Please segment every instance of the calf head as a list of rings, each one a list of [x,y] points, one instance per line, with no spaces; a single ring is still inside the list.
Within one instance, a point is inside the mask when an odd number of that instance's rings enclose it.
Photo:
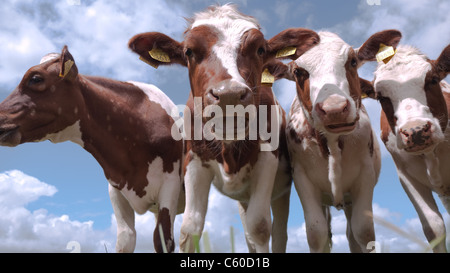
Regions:
[[[29,69],[23,77],[20,83],[15,89],[0,105],[0,145],[13,146],[26,142],[34,142],[49,139],[52,134],[59,132],[76,122],[78,109],[77,104],[80,100],[79,93],[74,90],[74,82],[77,78],[78,72],[72,56],[65,45],[61,54],[52,53],[47,55],[42,58],[40,64]]]
[[[450,44],[442,52],[437,60],[430,60],[415,48],[408,46],[398,46],[395,56],[386,64],[380,62],[375,72],[374,86],[376,92],[369,95],[379,100],[383,109],[381,118],[382,134],[382,139],[386,144],[390,130],[395,135],[397,148],[413,154],[421,154],[433,150],[435,146],[444,140],[444,132],[447,126],[448,119],[447,106],[442,91],[440,83],[450,71]],[[378,51],[377,44],[377,36],[384,36],[386,32],[380,32],[369,38],[365,44],[375,44],[370,50],[363,45],[361,49],[373,55]]]
[[[135,35],[129,42],[129,47],[148,63],[154,66],[176,63],[188,67],[192,97],[201,98],[203,109],[208,106],[217,106],[221,108],[224,115],[234,118],[234,112],[231,116],[227,115],[226,106],[244,106],[253,105],[258,106],[260,97],[261,78],[264,64],[275,57],[276,53],[284,48],[294,46],[297,52],[288,57],[294,59],[318,42],[318,37],[316,33],[310,30],[298,28],[285,30],[267,42],[264,37],[256,20],[252,17],[241,14],[231,5],[211,7],[207,10],[197,14],[189,20],[190,24],[185,33],[184,41],[180,43],[161,33],[152,32]],[[163,52],[163,58],[156,57],[154,52]],[[204,117],[203,122],[207,121]]]
[[[336,35],[328,32],[319,32],[320,43],[295,60],[287,65],[288,69],[286,71],[280,70],[282,73],[276,76],[296,81],[297,94],[308,120],[317,130],[326,135],[339,135],[351,133],[354,130],[359,119],[359,111],[361,104],[361,99],[362,89],[366,90],[371,87],[366,80],[360,79],[357,72],[357,68],[365,59],[360,57],[356,51]]]

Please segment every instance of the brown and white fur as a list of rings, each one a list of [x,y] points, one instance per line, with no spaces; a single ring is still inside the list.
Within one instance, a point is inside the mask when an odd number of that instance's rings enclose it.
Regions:
[[[396,165],[400,181],[404,189],[414,206],[419,216],[427,240],[431,242],[435,239],[439,240],[438,244],[434,247],[433,252],[446,252],[446,234],[444,222],[431,192],[437,193],[446,209],[450,214],[450,169],[447,164],[450,160],[450,131],[448,127],[448,113],[450,109],[450,85],[443,80],[450,71],[450,45],[444,49],[437,60],[431,60],[414,47],[402,45],[396,48],[397,52],[387,64],[380,63],[376,69],[373,84],[376,90],[368,95],[380,101],[382,107],[381,120],[381,137],[387,149],[391,154]],[[366,43],[371,43],[372,36]]]
[[[261,78],[264,64],[275,57],[276,52],[288,46],[298,47],[293,59],[317,42],[317,34],[311,30],[301,29],[288,29],[266,42],[255,19],[239,13],[233,5],[213,6],[195,15],[189,22],[184,41],[180,43],[161,33],[150,32],[137,35],[130,40],[130,48],[151,64],[161,65],[175,63],[188,67],[191,90],[185,115],[193,119],[195,111],[194,106],[195,98],[202,102],[201,110],[207,106],[219,106],[226,112],[226,106],[260,106],[265,105],[269,107],[278,105],[270,87],[261,86]],[[289,201],[291,182],[286,144],[284,140],[284,112],[278,106],[278,110],[268,112],[268,116],[257,116],[258,120],[270,120],[274,114],[278,122],[270,128],[259,128],[259,131],[266,130],[279,133],[274,141],[279,144],[273,150],[265,151],[261,149],[268,142],[261,139],[259,135],[257,139],[233,139],[221,140],[217,137],[212,140],[189,138],[186,142],[185,178],[186,196],[186,208],[181,229],[180,248],[182,252],[193,251],[192,234],[201,235],[204,225],[210,187],[212,182],[220,192],[239,201],[241,217],[250,251],[269,252],[269,237],[273,235],[272,246],[273,252],[284,252],[286,248]],[[163,51],[170,57],[170,63],[164,63],[152,58],[148,52],[156,47]],[[208,121],[203,113],[201,131]],[[191,128],[193,137],[196,133],[195,123]],[[271,206],[274,217],[273,225],[271,225]],[[184,122],[192,124],[188,117]]]
[[[361,102],[361,94],[367,83],[358,77],[357,69],[360,61],[356,51],[335,34],[328,32],[319,32],[320,43],[286,66],[287,70],[278,75],[296,81],[297,95],[292,104],[288,117],[287,136],[294,182],[304,210],[307,238],[311,252],[329,252],[331,247],[330,212],[328,206],[333,205],[339,209],[343,208],[347,219],[347,234],[351,252],[366,252],[368,243],[375,240],[373,220],[371,216],[373,191],[378,179],[381,165],[379,146],[366,111]]]
[[[177,111],[171,100],[155,86],[136,82],[122,82],[104,78],[80,75],[73,58],[65,45],[61,54],[49,54],[43,57],[40,64],[29,69],[18,86],[0,105],[0,144],[13,147],[26,142],[35,142],[49,140],[55,143],[71,141],[81,146],[94,156],[103,169],[105,176],[109,182],[109,192],[117,223],[116,252],[133,252],[136,244],[136,233],[134,225],[135,212],[142,214],[150,210],[155,213],[157,222],[154,237],[155,251],[162,252],[164,244],[168,251],[174,251],[173,224],[176,213],[183,211],[184,197],[182,190],[183,141],[173,139],[171,129],[176,120]],[[160,235],[160,226],[164,233]],[[65,65],[72,63],[72,67]],[[182,201],[178,202],[180,196]]]

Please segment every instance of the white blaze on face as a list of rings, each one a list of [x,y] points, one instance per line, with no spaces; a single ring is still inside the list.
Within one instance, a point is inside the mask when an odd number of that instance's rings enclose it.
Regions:
[[[349,111],[350,109],[349,118],[356,118],[356,106],[354,101],[351,97],[345,67],[351,47],[335,34],[328,32],[319,32],[320,39],[320,43],[298,58],[295,62],[298,66],[304,69],[309,73],[310,93],[310,97],[313,108],[312,115],[314,120],[318,120],[315,108],[316,104],[323,102],[327,98],[331,96],[339,96],[348,100],[350,104]]]
[[[241,44],[241,39],[245,32],[251,29],[260,29],[257,21],[253,18],[239,13],[231,5],[224,5],[226,6],[219,7],[214,11],[208,11],[196,14],[191,29],[203,25],[210,26],[219,31],[218,36],[218,40],[212,49],[215,54],[234,81],[238,82],[248,88],[246,82],[240,74],[237,65],[237,60],[238,54]]]

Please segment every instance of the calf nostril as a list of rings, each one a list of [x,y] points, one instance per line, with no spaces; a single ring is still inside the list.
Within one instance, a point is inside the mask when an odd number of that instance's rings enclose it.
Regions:
[[[251,92],[249,91],[244,91],[240,97],[240,101],[244,101],[248,99],[247,98],[251,95]]]
[[[320,103],[318,103],[316,109],[317,112],[322,115],[326,115],[327,114],[326,111],[321,107],[324,106]]]
[[[216,95],[213,89],[210,89],[209,92],[210,96],[216,100],[219,101],[220,100],[219,96]]]
[[[431,124],[432,123],[428,122],[424,125],[423,130],[423,132],[428,132],[431,128]]]
[[[347,100],[344,109],[343,107],[343,111],[344,113],[349,111],[349,101]]]

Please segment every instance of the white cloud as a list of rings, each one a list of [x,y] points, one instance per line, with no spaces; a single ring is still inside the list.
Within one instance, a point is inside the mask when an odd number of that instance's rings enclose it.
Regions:
[[[345,40],[357,48],[364,43],[366,39],[376,32],[388,29],[399,29],[402,33],[402,37],[401,44],[407,44],[418,47],[422,52],[428,55],[432,59],[437,58],[446,45],[450,44],[450,18],[448,15],[450,11],[450,2],[443,0],[433,0],[425,2],[404,0],[394,1],[382,1],[380,6],[371,6],[367,4],[365,0],[362,0],[358,7],[358,14],[350,20],[334,26],[331,30],[339,34]],[[368,79],[372,79],[372,73],[367,70]],[[369,70],[373,70],[376,66],[372,66]]]
[[[23,206],[38,199],[41,196],[52,196],[58,191],[55,187],[44,183],[33,177],[28,176],[17,170],[13,170],[0,174],[0,206],[8,208],[14,208]]]
[[[135,34],[148,31],[161,31],[176,38],[181,36],[186,24],[184,19],[185,13],[176,5],[170,5],[163,1],[153,1],[150,5],[146,2],[140,1],[113,1],[99,0],[88,3],[82,0],[79,5],[71,5],[64,1],[56,4],[52,1],[41,1],[31,4],[27,1],[20,0],[4,3],[0,13],[0,23],[2,27],[0,34],[0,55],[4,57],[0,65],[0,72],[2,76],[0,84],[13,88],[18,82],[28,68],[38,64],[41,57],[51,52],[60,52],[64,44],[68,45],[82,74],[90,74],[101,75],[121,80],[144,80],[150,78],[153,83],[159,79],[154,76],[155,71],[147,68],[138,60],[138,56],[130,51],[127,46],[128,40]]]
[[[0,252],[68,252],[66,248],[68,241],[78,241],[82,246],[81,250],[86,252],[101,251],[103,247],[101,238],[105,236],[104,232],[93,230],[93,221],[81,222],[71,220],[68,215],[57,216],[49,214],[47,210],[43,209],[31,211],[26,208],[26,205],[42,196],[53,196],[58,190],[54,187],[16,170],[0,173]]]
[[[40,181],[19,171],[15,170],[0,174],[0,252],[70,252],[66,248],[68,243],[72,241],[78,242],[82,252],[114,252],[116,239],[116,222],[113,214],[111,218],[111,227],[105,230],[97,230],[93,228],[93,221],[82,222],[70,219],[70,215],[51,215],[46,209],[28,210],[25,206],[43,196],[52,196],[58,191],[55,187]],[[221,194],[212,186],[209,201],[204,231],[208,232],[212,252],[231,252],[230,226],[234,227],[235,252],[248,252],[238,213],[237,202]],[[395,224],[397,228],[413,236],[414,240],[400,235],[392,228],[379,221],[375,220],[376,239],[384,252],[423,252],[426,241],[418,218],[401,219],[401,214],[374,203],[373,210],[375,217]],[[153,252],[153,233],[155,225],[154,216],[150,213],[136,216],[137,241],[136,252]],[[332,228],[333,252],[349,252],[348,244],[346,236],[346,220],[344,212],[332,208]],[[309,252],[306,236],[305,223],[289,228],[288,232],[289,238],[287,248],[287,252]],[[178,215],[175,221],[175,238],[177,251],[182,220],[182,216]],[[450,217],[445,212],[444,217],[446,223],[450,223]],[[423,244],[417,244],[415,240],[421,240]],[[205,250],[202,238],[201,249]]]

